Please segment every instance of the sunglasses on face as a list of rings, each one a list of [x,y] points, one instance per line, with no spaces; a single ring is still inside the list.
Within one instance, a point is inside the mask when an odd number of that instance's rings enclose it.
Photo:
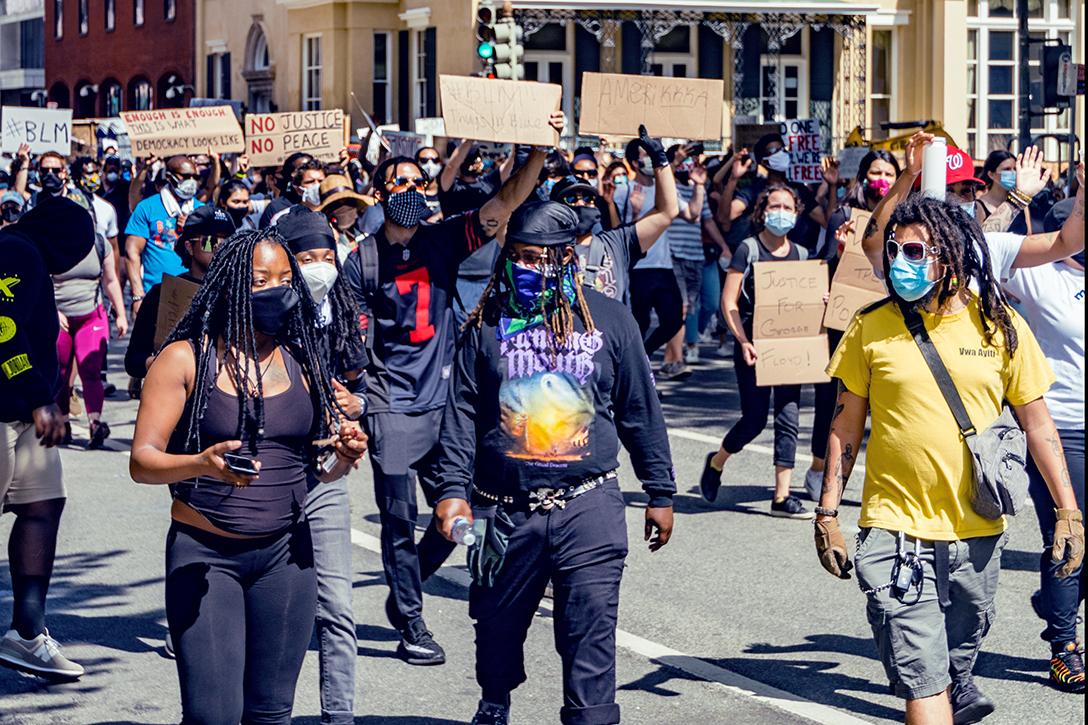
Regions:
[[[170,176],[181,181],[190,180],[196,180],[200,178],[199,174],[195,173],[189,174],[175,173],[171,172]]]
[[[889,260],[895,260],[901,248],[906,260],[912,262],[922,262],[928,254],[938,255],[940,249],[935,246],[927,246],[921,242],[906,242],[901,244],[893,239],[886,242],[886,250]]]
[[[586,170],[576,170],[572,172],[574,176],[585,179],[595,179],[597,175],[597,169],[588,169]]]
[[[224,239],[217,236],[211,235],[207,235],[194,240],[196,244],[202,251],[209,253],[214,252]]]
[[[420,157],[420,163],[440,163],[440,158],[436,156],[434,157]]]
[[[594,195],[588,192],[577,191],[567,194],[562,197],[562,202],[568,205],[573,205],[581,201],[591,205],[594,201]]]
[[[398,176],[388,181],[387,185],[392,191],[397,192],[411,188],[420,191],[424,191],[427,185],[427,180],[421,177],[410,178],[402,176]]]

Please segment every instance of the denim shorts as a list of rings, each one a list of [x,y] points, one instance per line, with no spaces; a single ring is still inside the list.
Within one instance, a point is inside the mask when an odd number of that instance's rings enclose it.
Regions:
[[[949,605],[943,609],[940,605],[935,574],[933,542],[920,542],[920,558],[924,565],[921,588],[912,587],[900,601],[889,587],[873,593],[867,592],[890,582],[898,548],[898,533],[872,527],[859,532],[855,563],[859,585],[868,594],[867,614],[882,663],[893,691],[899,697],[912,700],[939,694],[953,682],[962,682],[969,678],[981,644],[995,616],[995,598],[999,577],[1001,553],[1007,541],[1007,533],[949,542]],[[907,550],[915,552],[915,538],[906,536]]]

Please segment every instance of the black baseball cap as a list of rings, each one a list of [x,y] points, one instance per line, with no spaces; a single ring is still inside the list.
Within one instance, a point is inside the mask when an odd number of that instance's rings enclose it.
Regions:
[[[179,242],[206,236],[214,236],[223,234],[231,235],[237,230],[232,218],[224,209],[213,205],[204,205],[193,210],[187,217]]]
[[[508,222],[506,240],[521,243],[547,247],[573,245],[575,241],[579,215],[571,208],[554,200],[522,205],[515,210]]]
[[[575,191],[579,191],[597,195],[597,189],[594,185],[586,183],[584,180],[569,174],[555,183],[552,188],[550,195],[551,201],[558,202],[568,193]]]

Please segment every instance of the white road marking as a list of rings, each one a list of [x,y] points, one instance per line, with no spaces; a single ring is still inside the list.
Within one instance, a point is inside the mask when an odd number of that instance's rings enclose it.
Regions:
[[[867,722],[825,705],[807,700],[798,696],[759,682],[617,628],[617,645],[636,654],[703,680],[720,684],[735,694],[750,697],[772,707],[788,712],[821,725],[871,725]],[[464,588],[469,587],[471,576],[466,570],[444,564],[435,575]],[[351,532],[352,543],[365,550],[380,554],[380,538],[353,528]],[[551,601],[543,600],[538,609],[550,614],[552,610]]]
[[[720,447],[722,441],[722,437],[717,437],[697,432],[679,428],[668,428],[669,434],[677,437],[700,442],[712,444]],[[744,451],[751,451],[774,455],[774,451],[772,447],[751,443],[744,447]],[[812,456],[798,451],[795,456],[796,460],[811,462]]]

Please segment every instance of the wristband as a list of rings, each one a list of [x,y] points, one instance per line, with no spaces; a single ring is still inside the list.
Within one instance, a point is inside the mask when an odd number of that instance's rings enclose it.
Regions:
[[[140,301],[144,299],[144,295],[133,295],[132,294],[131,299],[134,303]]]
[[[829,516],[833,518],[837,518],[839,512],[835,509],[830,509],[820,506],[814,508],[815,515],[825,516]]]
[[[1028,206],[1032,200],[1028,195],[1018,189],[1014,189],[1009,192],[1008,199],[1021,208]]]

